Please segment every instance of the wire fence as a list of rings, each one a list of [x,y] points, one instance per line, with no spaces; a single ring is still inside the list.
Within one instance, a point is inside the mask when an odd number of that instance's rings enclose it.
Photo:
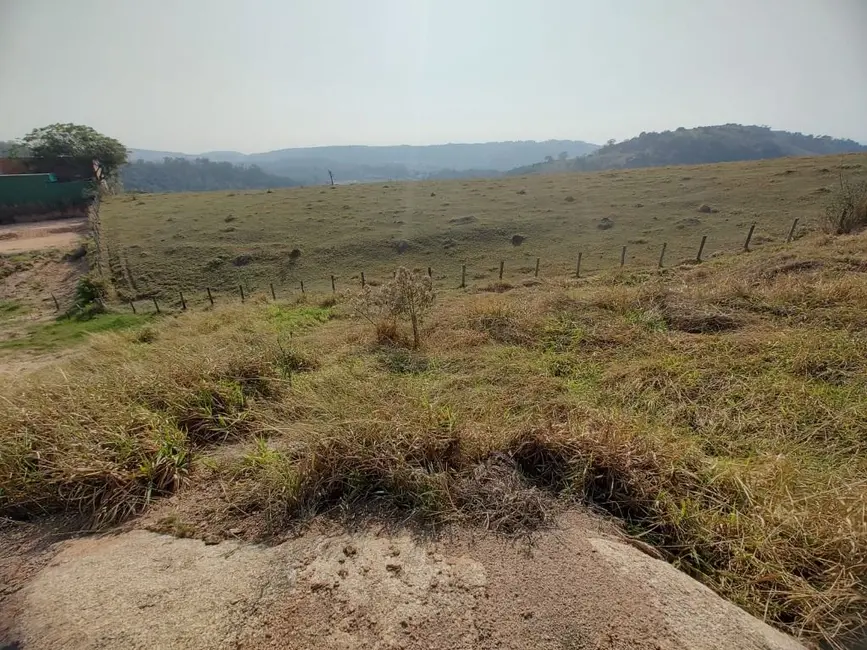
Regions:
[[[317,275],[288,282],[280,279],[264,280],[260,277],[253,282],[241,279],[235,285],[217,284],[209,286],[179,288],[174,291],[144,292],[137,297],[120,299],[114,303],[114,308],[125,308],[134,314],[160,314],[214,307],[232,302],[245,303],[265,297],[273,301],[298,299],[303,296],[339,294],[381,284],[390,280],[388,274],[376,276],[362,270],[350,275],[327,274],[322,277]],[[414,267],[417,272],[427,273],[438,290],[478,289],[495,282],[500,283],[559,277],[585,278],[610,269],[653,270],[654,264],[633,264],[628,260],[629,245],[623,245],[610,252],[613,264],[587,269],[585,252],[578,250],[572,263],[537,256],[521,263],[501,258],[492,264],[485,264],[477,260],[473,265],[463,263],[450,268]],[[98,198],[92,205],[88,218],[94,248],[88,255],[89,266],[102,277],[126,285],[132,294],[140,293],[129,266],[102,236]],[[55,293],[41,297],[40,303],[59,317],[75,315],[74,297],[59,298]],[[678,259],[675,264],[685,261],[700,263],[706,260],[708,236],[704,235],[695,241],[694,256],[688,260]],[[669,243],[664,241],[659,246],[655,262],[655,269],[664,269],[671,263]],[[751,250],[756,223],[752,223],[746,232],[740,250],[747,252]],[[795,238],[799,219],[795,218],[786,232],[785,243],[790,243]]]
[[[262,296],[274,301],[295,299],[309,295],[338,294],[381,284],[391,278],[377,278],[361,271],[347,278],[332,274],[322,277],[312,277],[289,283],[276,280],[257,284],[241,281],[234,287],[207,286],[191,291],[178,289],[174,297],[165,293],[137,299],[128,299],[124,302],[133,313],[151,312],[159,314],[168,311],[185,311],[201,304],[206,308],[233,301],[243,303]],[[493,266],[486,266],[484,273],[477,267],[462,264],[447,271],[430,267],[414,268],[415,272],[425,273],[431,278],[437,288],[443,290],[455,290],[479,288],[492,282],[505,283],[515,280],[538,279],[545,276],[546,270],[551,267],[555,272],[547,277],[563,277],[584,278],[611,268],[617,269],[654,270],[647,265],[630,265],[627,260],[628,245],[622,245],[619,250],[619,266],[592,270],[582,269],[583,252],[578,251],[572,268],[567,275],[562,264],[546,267],[545,260],[539,255],[531,265],[508,266],[505,259],[501,259]],[[704,235],[697,241],[694,257],[687,261],[698,264],[704,261],[709,236]],[[661,243],[655,269],[665,269],[667,262],[668,242]],[[750,252],[756,224],[752,223],[745,234],[741,251]],[[795,237],[799,219],[795,218],[787,231],[784,243],[789,244]]]

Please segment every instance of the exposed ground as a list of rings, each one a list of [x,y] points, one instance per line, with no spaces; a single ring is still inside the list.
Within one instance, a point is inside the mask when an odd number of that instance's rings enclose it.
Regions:
[[[561,528],[538,536],[532,544],[458,531],[430,541],[403,531],[379,532],[369,527],[351,532],[321,525],[278,546],[267,547],[228,541],[215,545],[140,531],[68,542],[43,550],[52,559],[21,589],[3,603],[4,621],[0,621],[0,642],[19,642],[24,650],[139,648],[195,648],[203,650],[278,648],[343,649],[381,648],[640,649],[700,650],[738,648],[744,650],[798,650],[802,646],[731,605],[669,565],[615,539],[594,517],[574,514],[563,519]]]
[[[84,329],[72,323],[58,323],[54,320],[71,305],[77,281],[87,270],[82,239],[86,229],[86,221],[81,219],[66,219],[57,221],[39,222],[9,226],[0,226],[0,376],[22,372],[50,363],[69,342],[77,336],[72,330]]]
[[[439,289],[458,286],[462,264],[467,264],[467,283],[477,286],[497,278],[500,260],[505,261],[504,278],[512,283],[533,275],[537,256],[541,259],[541,275],[549,277],[574,272],[579,251],[584,274],[619,266],[622,246],[627,246],[626,265],[656,265],[663,242],[667,243],[666,265],[695,258],[702,236],[708,236],[704,257],[741,249],[751,223],[757,224],[752,243],[756,247],[785,240],[795,217],[800,220],[795,237],[814,229],[829,194],[838,184],[841,171],[854,181],[867,177],[867,155],[784,159],[739,163],[480,180],[379,184],[191,194],[129,195],[102,203],[104,254],[124,295],[146,297],[153,293],[175,302],[181,289],[189,301],[204,302],[206,286],[237,298],[239,283],[248,291],[268,291],[271,282],[284,297],[304,282],[308,290],[330,291],[330,275],[335,275],[338,288],[358,287],[362,271],[368,280],[383,281],[397,265],[432,270]],[[526,238],[517,246],[511,242],[514,235]]]
[[[86,219],[77,218],[51,221],[45,221],[22,224],[8,225],[0,225],[0,254],[17,253],[47,249],[72,249],[76,243],[87,230],[87,224]]]

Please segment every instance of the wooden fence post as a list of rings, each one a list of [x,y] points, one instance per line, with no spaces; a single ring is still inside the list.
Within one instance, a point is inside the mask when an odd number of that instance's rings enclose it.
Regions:
[[[137,313],[135,305],[133,300],[129,298],[128,302],[132,310],[133,314],[135,314]]]
[[[789,243],[792,241],[795,231],[796,228],[799,221],[799,218],[795,218],[792,225],[785,243]]]
[[[429,266],[427,269],[428,277],[431,278],[432,278],[432,268]]]
[[[696,259],[697,263],[702,261],[702,255],[705,245],[707,237],[708,236],[704,235],[701,240],[700,246],[697,253]]]
[[[186,311],[187,307],[182,291],[179,291],[180,299],[182,307],[182,310]]]
[[[466,272],[466,265],[462,265],[461,276],[461,281],[460,288],[465,288],[466,284],[465,282]]]
[[[336,292],[335,283],[335,276],[333,275],[331,275],[331,281],[332,291],[333,293]]]
[[[499,280],[503,280],[504,265],[504,261],[500,261],[499,270]]]
[[[361,273],[361,284],[362,288],[364,288],[366,284],[365,275],[363,271]]]
[[[540,258],[537,257],[535,266],[534,277],[538,277],[539,273],[540,262]]]
[[[744,244],[744,252],[750,252],[749,245],[752,237],[757,223],[753,223],[750,228]]]
[[[245,302],[245,296],[243,286],[242,284],[239,284],[239,289],[242,302],[242,303]]]
[[[208,298],[211,306],[213,307],[214,305],[214,299],[212,295],[211,291],[209,287],[206,288]]]
[[[59,303],[55,295],[52,292],[51,296],[53,300],[55,307],[55,311],[59,313],[60,309]]]
[[[582,252],[579,252],[578,255],[576,270],[576,278],[580,278],[580,270],[581,266]]]
[[[624,245],[622,248],[621,253],[620,265],[621,269],[625,264],[626,254],[627,247]]]
[[[300,282],[300,287],[302,295],[303,294],[305,293],[304,283],[302,279]]]
[[[269,283],[269,284],[272,297],[272,300],[276,301],[276,295],[274,287],[273,282]]]
[[[156,313],[159,314],[161,313],[160,308],[158,304],[157,299],[154,295],[152,298],[154,306],[155,306]]]

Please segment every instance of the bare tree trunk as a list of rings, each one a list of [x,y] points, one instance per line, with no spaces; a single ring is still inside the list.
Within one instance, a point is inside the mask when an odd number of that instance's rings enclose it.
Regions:
[[[414,348],[419,348],[419,343],[418,322],[416,313],[414,309],[411,312],[411,320],[413,332],[414,342]]]

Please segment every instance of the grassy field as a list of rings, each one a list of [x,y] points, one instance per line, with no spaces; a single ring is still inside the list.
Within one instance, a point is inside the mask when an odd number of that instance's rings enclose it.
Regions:
[[[239,529],[251,540],[271,540],[318,512],[357,512],[362,505],[376,504],[381,514],[439,524],[453,521],[515,535],[549,523],[557,508],[580,502],[601,511],[682,568],[757,616],[803,638],[841,640],[864,621],[867,570],[867,234],[838,237],[811,235],[788,246],[768,244],[751,254],[729,255],[663,272],[632,270],[606,272],[587,279],[545,279],[532,286],[499,285],[494,291],[443,292],[423,327],[420,351],[377,341],[372,325],[353,316],[348,303],[331,297],[272,302],[264,298],[156,319],[140,327],[93,336],[82,353],[53,367],[11,379],[0,391],[0,515],[25,518],[63,510],[79,511],[104,526],[168,503],[151,527],[184,536],[233,536]]]
[[[867,177],[867,155],[800,158],[740,163],[481,180],[374,184],[242,192],[120,196],[105,202],[102,209],[103,253],[123,296],[159,295],[175,301],[180,289],[193,301],[203,301],[205,286],[237,295],[239,283],[248,291],[266,291],[272,281],[283,294],[297,290],[301,280],[313,290],[330,291],[330,275],[336,275],[338,289],[359,285],[361,271],[372,281],[386,280],[397,265],[425,269],[430,266],[439,289],[459,285],[461,264],[467,264],[467,283],[475,285],[496,279],[500,260],[505,261],[505,280],[513,281],[533,274],[537,256],[541,258],[541,276],[573,274],[578,253],[582,252],[582,271],[587,274],[619,266],[622,246],[627,246],[626,264],[656,266],[662,243],[667,242],[667,265],[694,258],[703,235],[708,237],[704,257],[741,248],[751,223],[757,223],[754,246],[785,240],[795,217],[801,220],[797,235],[815,229],[828,194],[839,181],[840,168],[854,180]],[[514,234],[527,238],[518,246],[511,244]],[[699,212],[703,204],[712,211]]]

